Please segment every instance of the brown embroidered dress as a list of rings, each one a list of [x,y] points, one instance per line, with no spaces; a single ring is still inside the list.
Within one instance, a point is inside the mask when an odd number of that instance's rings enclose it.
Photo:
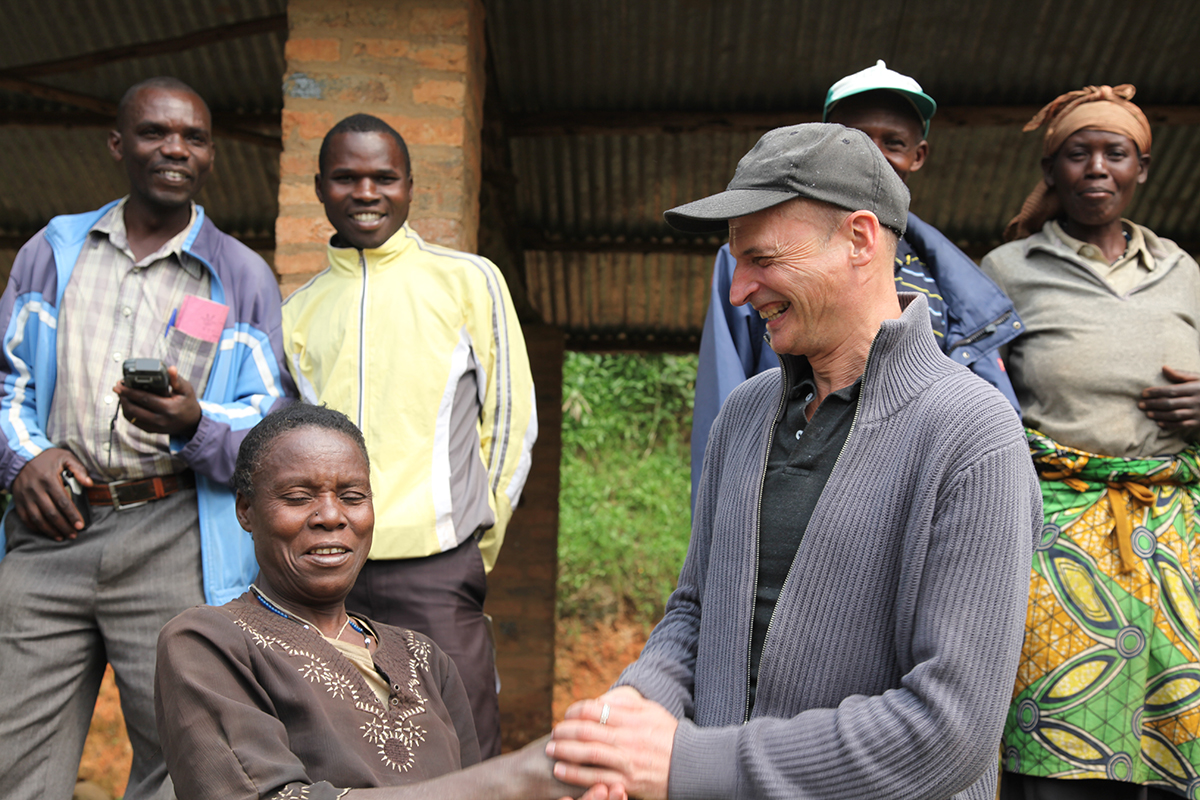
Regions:
[[[156,712],[164,756],[179,800],[198,798],[251,798],[332,800],[350,789],[402,785],[439,776],[479,762],[480,754],[470,708],[458,673],[449,657],[420,633],[372,623],[380,644],[372,659],[390,688],[387,704],[382,703],[356,668],[316,631],[268,610],[249,592],[221,607],[199,606],[185,611],[165,626],[159,639],[155,691]]]

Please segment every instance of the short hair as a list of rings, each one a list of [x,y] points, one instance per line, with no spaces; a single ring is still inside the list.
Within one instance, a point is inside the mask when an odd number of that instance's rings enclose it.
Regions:
[[[833,236],[849,216],[856,211],[823,201],[814,200],[809,198],[798,197],[780,204],[781,212],[795,219],[815,218],[814,222],[823,233],[823,245],[828,245]],[[884,246],[890,253],[893,259],[900,238],[897,232],[881,222],[879,227],[883,233]]]
[[[277,439],[288,432],[305,428],[314,428],[332,431],[345,435],[357,445],[369,467],[369,457],[362,432],[345,414],[327,407],[310,404],[301,401],[270,413],[250,430],[240,445],[231,482],[234,490],[247,498],[253,497],[255,476]]]
[[[325,174],[328,158],[328,154],[332,138],[338,135],[350,133],[380,133],[390,135],[396,142],[403,157],[406,174],[412,177],[411,162],[407,146],[401,135],[390,125],[381,119],[371,115],[359,113],[350,116],[337,123],[326,134],[320,147],[318,158],[318,168],[321,175]]]
[[[138,94],[145,89],[153,88],[190,94],[198,99],[209,116],[211,125],[211,111],[203,97],[192,87],[179,79],[169,76],[156,76],[141,81],[129,87],[123,95],[117,106],[116,125],[118,130],[124,129],[131,108]]]

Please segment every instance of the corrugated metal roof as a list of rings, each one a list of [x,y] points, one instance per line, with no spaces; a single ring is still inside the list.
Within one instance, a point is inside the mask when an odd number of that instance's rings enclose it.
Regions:
[[[892,67],[916,76],[942,106],[1035,106],[1084,83],[1136,83],[1143,105],[1200,105],[1200,62],[1191,57],[1200,34],[1200,3],[1176,0],[1132,4],[1100,0],[920,0],[883,4],[861,0],[591,0],[485,0],[495,99],[511,122],[527,114],[593,112],[812,113],[832,81],[884,57]],[[510,139],[519,217],[528,245],[528,285],[546,320],[567,326],[574,342],[655,336],[655,342],[691,342],[700,329],[715,238],[661,253],[678,238],[661,221],[663,209],[721,189],[759,132],[709,128],[697,131],[667,129],[609,134],[520,135]],[[955,125],[935,117],[929,166],[912,178],[913,210],[977,253],[991,244],[1037,178],[1037,135],[1022,136],[1016,126]],[[287,0],[217,0],[211,3],[168,4],[131,0],[7,0],[5,18],[21,22],[0,27],[0,70],[282,14]],[[57,213],[93,208],[125,191],[124,179],[106,155],[101,128],[0,127],[0,234],[26,234]],[[115,102],[130,83],[153,74],[173,74],[197,87],[217,113],[277,114],[282,104],[283,32],[275,32],[33,80]],[[1157,127],[1151,175],[1130,215],[1164,235],[1192,244],[1200,241],[1200,126]],[[277,152],[223,139],[211,183],[200,198],[218,224],[243,236],[270,238],[276,213]],[[66,106],[0,91],[0,110],[65,110]]]
[[[540,114],[659,112],[777,113],[811,119],[832,81],[884,58],[891,67],[915,76],[942,106],[1039,106],[1066,90],[1090,83],[1135,83],[1142,105],[1200,104],[1200,63],[1182,56],[1195,51],[1200,30],[1200,4],[1190,2],[1115,3],[1102,0],[938,0],[885,4],[866,1],[764,0],[738,3],[715,0],[598,0],[584,4],[540,0],[488,0],[488,33],[501,103],[513,123]],[[527,269],[533,302],[548,320],[568,327],[575,345],[620,343],[613,332],[624,328],[629,340],[653,331],[674,341],[686,341],[700,331],[712,255],[699,255],[706,245],[685,247],[682,253],[629,254],[635,242],[655,251],[679,239],[662,221],[662,210],[722,189],[762,131],[713,131],[697,131],[519,134],[510,140],[519,214],[528,241]],[[1020,133],[1019,124],[957,126],[935,116],[928,164],[911,178],[914,211],[978,256],[1000,242],[1001,231],[1039,178],[1040,135]],[[1193,126],[1156,126],[1151,175],[1128,212],[1159,233],[1194,247],[1200,240],[1200,128]],[[640,315],[646,297],[669,298],[673,316],[656,327]],[[621,253],[555,252],[567,242],[593,252],[610,242]],[[655,265],[631,272],[632,263]]]
[[[5,17],[10,23],[0,27],[0,71],[85,55],[113,48],[166,40],[221,26],[284,14],[287,0],[223,0],[219,2],[174,4],[123,0],[5,0]],[[95,124],[95,114],[77,116],[83,124],[73,128],[55,124],[0,124],[0,235],[19,238],[31,234],[55,215],[92,209],[128,191],[123,173],[106,152],[106,128]],[[163,54],[122,60],[76,71],[34,76],[25,80],[116,103],[130,84],[155,75],[172,75],[192,85],[206,99],[215,115],[253,115],[254,121],[277,119],[281,109],[284,31],[276,30]],[[272,236],[277,213],[278,151],[218,136],[216,165],[206,188],[197,198],[221,228],[261,244]],[[52,121],[72,122],[75,107],[0,89],[0,112],[67,112]],[[11,260],[0,253],[5,269]]]
[[[512,148],[520,215],[525,227],[551,242],[561,239],[593,243],[670,242],[680,238],[661,219],[664,209],[720,191],[728,184],[738,161],[759,137],[753,133],[698,133],[683,135],[591,135],[513,139]],[[995,241],[1040,177],[1040,137],[1008,127],[935,128],[930,136],[931,155],[924,169],[910,177],[913,211],[956,240],[976,245]],[[1156,128],[1150,180],[1140,188],[1128,213],[1162,235],[1191,243],[1200,229],[1200,203],[1194,202],[1200,170],[1200,128],[1180,126]]]
[[[1144,103],[1194,103],[1200,101],[1200,64],[1193,58],[1200,21],[1200,4],[1186,0],[1129,3],[1104,0],[911,0],[904,2],[801,0],[595,0],[583,4],[556,0],[488,0],[488,34],[504,106],[511,113],[551,110],[782,110],[819,107],[831,82],[883,58],[893,67],[916,77],[941,104],[956,105],[1045,103],[1065,89],[1089,83],[1135,83]]]
[[[200,3],[158,3],[118,0],[5,0],[5,25],[0,26],[0,70],[87,54],[120,46],[158,41],[213,27],[285,13],[287,0],[224,0]],[[83,71],[37,77],[36,82],[116,102],[127,87],[144,78],[163,74],[175,76],[198,89],[214,111],[277,112],[282,108],[281,84],[285,35],[282,31],[273,34],[250,36],[173,53],[105,64]],[[0,90],[0,107],[7,109],[62,108],[54,104]]]
[[[679,254],[530,252],[527,256],[526,272],[529,297],[547,323],[567,329],[570,347],[589,349],[620,349],[633,346],[673,349],[695,349],[708,303],[712,264],[712,255]]]

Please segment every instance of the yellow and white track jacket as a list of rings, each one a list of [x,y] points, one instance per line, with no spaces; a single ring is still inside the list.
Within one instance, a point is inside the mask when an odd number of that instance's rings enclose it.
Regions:
[[[328,248],[328,268],[290,296],[283,306],[284,350],[303,399],[345,412],[363,431],[369,451],[376,520],[371,559],[402,559],[428,556],[453,549],[481,528],[485,531],[479,545],[488,571],[494,566],[507,525],[527,477],[537,429],[534,391],[524,340],[505,281],[495,265],[481,257],[429,244],[406,224],[379,249]]]

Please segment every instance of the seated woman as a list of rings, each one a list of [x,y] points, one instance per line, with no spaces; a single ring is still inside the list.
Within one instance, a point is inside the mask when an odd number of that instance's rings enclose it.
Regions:
[[[981,266],[1010,296],[1026,328],[1005,355],[1042,485],[1045,524],[1034,554],[1026,637],[1004,738],[1003,799],[1012,800],[1196,797],[1200,787],[1200,660],[1196,600],[1200,449],[1200,267],[1174,243],[1122,217],[1150,167],[1151,127],[1135,103],[1132,85],[1090,87],[1056,98],[1025,129],[1046,125],[1042,180],[1006,233],[1015,240],[986,255]]]
[[[343,604],[370,550],[374,520],[367,453],[361,431],[342,414],[325,408],[299,404],[269,415],[248,434],[240,448],[234,477],[238,520],[252,536],[261,573],[248,592],[222,607],[192,607],[164,627],[159,640],[155,693],[157,718],[166,762],[179,800],[259,798],[474,798],[553,799],[579,791],[554,781],[542,741],[482,764],[470,707],[454,663],[425,636],[346,614]],[[597,786],[590,799],[605,800],[608,790]]]

